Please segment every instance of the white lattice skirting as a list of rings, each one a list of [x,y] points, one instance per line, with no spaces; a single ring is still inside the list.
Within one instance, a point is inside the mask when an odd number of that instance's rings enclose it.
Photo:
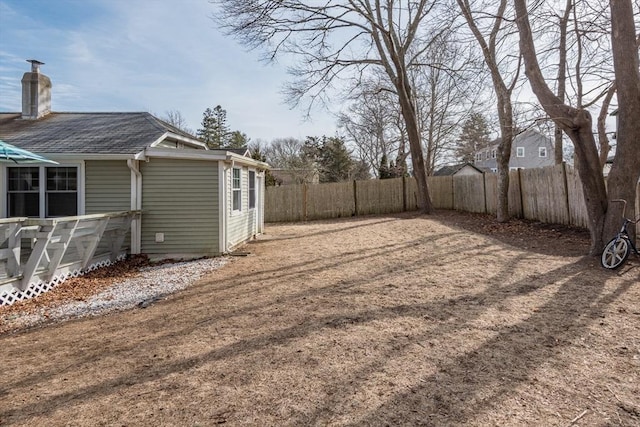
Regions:
[[[29,285],[25,290],[21,291],[15,288],[12,291],[0,293],[0,306],[4,306],[11,305],[17,302],[33,298],[38,296],[51,290],[68,279],[82,276],[92,271],[102,268],[110,266],[126,258],[126,254],[122,254],[116,258],[115,263],[109,260],[105,260],[92,264],[84,270],[76,270],[70,271],[65,274],[56,275],[50,282],[40,282]]]

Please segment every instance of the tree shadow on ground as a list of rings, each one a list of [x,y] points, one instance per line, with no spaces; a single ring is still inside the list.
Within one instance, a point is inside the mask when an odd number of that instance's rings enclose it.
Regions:
[[[574,275],[558,289],[555,297],[524,321],[501,329],[497,336],[473,351],[462,355],[437,367],[437,374],[420,379],[420,385],[414,385],[407,392],[397,395],[354,424],[372,425],[391,424],[463,425],[528,378],[529,372],[556,354],[559,348],[569,345],[584,332],[585,328],[601,315],[605,307],[626,291],[634,282],[628,281],[613,292],[604,295],[602,282],[593,282],[587,272],[576,274],[572,265],[542,275],[535,286],[527,280],[499,289],[491,289],[473,296],[430,303],[387,307],[335,316],[314,317],[303,323],[276,330],[272,333],[242,340],[207,353],[149,367],[144,366],[127,373],[59,394],[45,397],[34,406],[28,405],[0,412],[1,419],[11,419],[19,414],[43,415],[71,405],[77,405],[134,383],[138,385],[174,374],[186,372],[204,364],[263,351],[267,348],[287,346],[294,340],[344,325],[350,327],[374,321],[385,321],[400,317],[436,318],[436,322],[442,322],[455,315],[451,305],[482,301],[474,307],[477,316],[489,306],[497,304],[510,296],[533,292],[547,280],[554,281],[558,276]],[[349,384],[328,384],[327,388],[341,391],[319,405],[316,414],[306,414],[298,420],[300,424],[324,422],[329,414],[340,410],[345,401],[362,386],[352,378],[366,378],[382,369],[386,363],[401,356],[406,347],[402,346],[380,357],[374,365],[363,366],[358,373],[350,375]],[[435,333],[451,333],[470,324],[472,315],[453,324],[439,323]],[[431,331],[423,336],[413,336],[410,341],[427,343],[435,334]],[[174,332],[164,337],[167,346],[176,338]],[[487,371],[486,375],[475,375],[471,382],[468,373]],[[585,290],[585,281],[592,283]],[[9,387],[30,385],[21,383]],[[163,344],[155,341],[154,346]]]
[[[558,290],[553,298],[520,323],[499,328],[497,335],[477,348],[434,366],[435,373],[423,378],[419,378],[405,391],[392,396],[382,405],[372,410],[363,418],[356,421],[351,425],[467,425],[484,412],[489,410],[522,384],[531,380],[532,372],[557,356],[584,334],[588,326],[602,318],[606,307],[627,291],[632,285],[637,284],[634,280],[628,280],[612,292],[604,293],[603,281],[593,281],[592,276],[587,270],[568,279]],[[353,386],[343,394],[333,395],[331,401],[324,402],[318,413],[301,419],[302,424],[314,423],[325,419],[328,407],[333,412],[339,412],[345,401],[358,389],[365,386],[364,382]],[[483,306],[496,304],[511,294],[529,293],[536,290],[536,285],[523,281],[508,288],[475,297]],[[383,369],[387,362],[400,356],[391,352],[380,359],[378,364],[365,367],[354,378],[367,378]],[[567,267],[542,276],[540,280],[554,279],[567,273],[576,273],[573,268]],[[420,308],[420,314],[430,316],[444,311],[449,301],[440,307]],[[425,335],[412,337],[411,342],[427,343],[434,338],[432,331]],[[410,312],[417,316],[416,307],[406,307],[397,311],[398,315],[405,315]],[[455,328],[464,328],[470,319],[466,319]],[[441,332],[452,333],[448,326]],[[469,300],[460,303],[468,304]]]
[[[314,409],[288,421],[291,425],[322,424],[348,410],[346,406],[352,396],[366,388],[368,379],[384,370],[390,362],[403,357],[416,342],[428,353],[429,341],[459,334],[491,308],[508,305],[511,299],[553,287],[557,289],[552,297],[519,323],[494,326],[494,336],[473,349],[446,360],[430,360],[436,373],[419,378],[404,392],[396,393],[355,421],[353,425],[465,425],[528,379],[538,366],[553,359],[576,340],[604,312],[605,308],[638,281],[628,279],[612,291],[605,291],[606,274],[589,269],[583,260],[503,285],[499,284],[448,298],[417,303],[408,302],[350,310],[349,298],[363,293],[363,286],[392,277],[393,273],[378,266],[357,277],[350,277],[321,285],[301,287],[263,302],[250,301],[256,286],[274,286],[281,282],[311,280],[324,270],[374,259],[381,263],[387,251],[406,251],[412,247],[439,244],[444,238],[457,240],[463,233],[455,231],[420,237],[408,242],[378,245],[272,268],[255,273],[243,272],[222,282],[202,284],[148,310],[140,322],[134,312],[107,318],[119,322],[103,330],[95,319],[77,321],[75,325],[87,325],[84,336],[75,337],[75,342],[80,343],[94,334],[115,335],[129,329],[130,341],[106,349],[97,342],[88,354],[77,353],[50,371],[36,371],[15,381],[6,381],[0,395],[8,396],[12,389],[36,388],[45,381],[57,381],[66,374],[106,358],[149,357],[156,349],[178,347],[196,334],[216,336],[218,325],[235,317],[256,315],[275,306],[294,306],[304,299],[313,300],[321,297],[340,306],[332,313],[319,315],[310,310],[302,319],[282,320],[268,333],[247,333],[235,341],[201,353],[135,366],[103,376],[88,376],[86,383],[44,395],[36,402],[17,403],[9,409],[0,410],[0,419],[12,421],[50,415],[116,393],[125,393],[132,384],[140,386],[176,375],[186,375],[206,365],[241,358],[250,366],[259,366],[266,351],[294,353],[293,342],[315,335],[331,336],[336,328],[348,334],[361,326],[407,318],[423,322],[425,329],[395,342],[378,343],[382,349],[373,362],[362,362],[356,371],[323,385],[325,398]],[[423,264],[456,260],[461,249],[451,244],[443,252],[403,262],[402,269],[419,274]],[[526,262],[536,255],[523,252],[509,258],[495,273],[493,279],[499,282],[507,278],[511,269]],[[491,244],[480,244],[473,248],[474,253],[508,250]],[[16,338],[36,342],[42,331],[33,331]],[[65,336],[71,325],[51,327],[50,333]],[[247,299],[250,304],[234,309],[232,300],[239,297]],[[143,335],[154,328],[162,331],[149,340]],[[244,380],[250,384],[259,372],[251,371]],[[230,308],[210,310],[211,303]],[[231,289],[236,293],[225,296]],[[34,343],[31,352],[39,347]],[[465,315],[459,315],[463,306]]]

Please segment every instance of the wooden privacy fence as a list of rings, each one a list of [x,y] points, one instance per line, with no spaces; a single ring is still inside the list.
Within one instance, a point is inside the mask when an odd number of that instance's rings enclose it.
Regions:
[[[273,187],[267,187],[265,194],[265,222],[288,222],[345,217],[360,215],[393,213],[417,209],[415,180],[411,178],[395,178],[397,179],[356,181],[310,185],[304,184]]]
[[[140,211],[126,211],[109,213],[49,219],[17,218],[0,219],[0,305],[7,305],[39,295],[51,289],[69,277],[76,277],[94,269],[108,265],[126,256],[125,238],[133,220],[139,218]]]
[[[265,222],[287,222],[344,217],[360,215],[393,213],[417,209],[417,185],[414,178],[398,178],[383,180],[372,180],[322,184],[267,187],[265,195]],[[580,180],[576,171],[566,164],[541,168],[510,170],[509,189],[509,208],[511,216],[546,222],[587,227],[587,215]],[[435,208],[494,214],[497,210],[497,175],[492,173],[459,176],[428,177],[428,186]],[[639,185],[636,200],[636,212],[640,212],[640,189]]]

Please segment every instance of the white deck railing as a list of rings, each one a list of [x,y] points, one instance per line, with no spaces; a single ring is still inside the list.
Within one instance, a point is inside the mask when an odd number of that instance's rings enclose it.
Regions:
[[[0,219],[0,305],[7,305],[42,294],[70,277],[76,277],[100,267],[107,266],[126,256],[125,238],[133,220],[139,220],[140,211],[125,211],[100,214],[47,219],[19,218]]]

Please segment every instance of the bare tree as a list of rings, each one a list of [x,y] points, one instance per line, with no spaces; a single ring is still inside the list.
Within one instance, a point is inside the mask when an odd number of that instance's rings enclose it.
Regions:
[[[414,173],[418,186],[418,206],[426,214],[433,210],[427,186],[426,173],[414,92],[408,70],[417,65],[417,59],[422,51],[428,47],[431,41],[425,38],[425,27],[448,28],[448,23],[443,21],[443,16],[437,14],[438,2],[425,0],[386,1],[352,0],[322,2],[290,0],[268,0],[249,2],[238,0],[215,0],[220,9],[217,20],[228,33],[238,37],[249,47],[268,47],[268,59],[274,59],[282,53],[294,55],[301,60],[291,69],[297,79],[290,87],[288,93],[292,100],[299,100],[307,95],[313,100],[320,98],[335,81],[338,76],[359,79],[370,67],[380,67],[386,74],[397,95],[409,142]]]
[[[398,152],[400,136],[395,127],[394,122],[400,114],[397,102],[395,100],[396,95],[385,88],[382,82],[378,79],[371,79],[358,85],[351,94],[352,101],[344,112],[338,116],[338,125],[345,140],[354,147],[355,155],[368,165],[369,169],[377,176],[380,168],[382,157],[392,158]]]
[[[460,124],[469,111],[484,98],[477,95],[480,88],[476,86],[480,82],[474,71],[476,64],[472,54],[464,50],[463,44],[455,43],[452,39],[452,33],[446,32],[438,35],[439,42],[433,44],[422,53],[422,62],[432,64],[428,67],[418,67],[412,70],[422,138],[426,156],[427,175],[432,175],[437,165],[442,164],[448,155],[453,153]]]
[[[564,12],[558,16],[559,39],[558,40],[558,64],[557,87],[557,97],[563,102],[565,102],[566,92],[567,51],[567,29],[569,20],[573,6],[573,0],[566,0]],[[561,127],[556,124],[554,131],[554,143],[555,147],[554,154],[556,164],[560,164],[564,161],[563,156],[563,133]]]
[[[171,110],[167,111],[162,119],[169,124],[181,130],[190,134],[193,134],[193,130],[189,128],[185,119],[182,114],[179,110]]]
[[[547,113],[563,130],[573,142],[578,162],[577,167],[582,183],[588,218],[588,226],[591,237],[590,253],[595,254],[602,252],[604,240],[615,232],[620,220],[620,210],[609,206],[609,200],[624,198],[629,202],[628,208],[633,212],[635,204],[635,189],[640,173],[640,129],[637,125],[637,119],[640,115],[640,76],[633,7],[631,0],[610,0],[612,31],[611,38],[619,106],[618,131],[618,145],[613,167],[609,176],[608,195],[605,186],[595,140],[592,130],[592,120],[590,112],[579,103],[579,107],[572,107],[558,98],[548,86],[539,64],[531,28],[526,0],[514,0],[520,37],[520,49],[525,62],[525,71],[534,93]]]
[[[529,8],[529,17],[533,27],[537,27],[535,34],[538,61],[547,80],[556,84],[556,95],[564,103],[598,112],[597,131],[601,165],[605,162],[611,148],[606,130],[606,119],[609,113],[609,107],[614,99],[616,87],[610,46],[607,42],[611,29],[608,1],[602,0],[581,1],[577,0],[564,0],[564,6],[551,2],[537,4]],[[561,151],[564,135],[560,126],[556,125],[556,163],[562,162]],[[551,76],[551,72],[557,68],[555,81]]]
[[[509,70],[505,70],[505,64],[511,55],[511,49],[507,49],[507,53],[500,55],[500,47],[504,47],[506,41],[500,38],[506,23],[505,14],[507,10],[507,0],[500,0],[495,12],[491,13],[489,8],[495,3],[488,4],[485,2],[479,5],[474,2],[473,7],[469,0],[456,0],[470,29],[481,48],[485,63],[489,69],[497,102],[497,106],[500,129],[500,141],[497,151],[498,181],[497,214],[497,221],[502,222],[508,221],[510,217],[508,203],[509,181],[509,165],[512,143],[514,136],[514,124],[512,100],[512,94],[518,80],[520,67],[519,56],[516,55],[517,65]],[[479,19],[475,15],[490,16],[492,20],[491,24],[488,28],[487,38],[478,24]],[[511,82],[506,82],[508,72],[511,74]]]

